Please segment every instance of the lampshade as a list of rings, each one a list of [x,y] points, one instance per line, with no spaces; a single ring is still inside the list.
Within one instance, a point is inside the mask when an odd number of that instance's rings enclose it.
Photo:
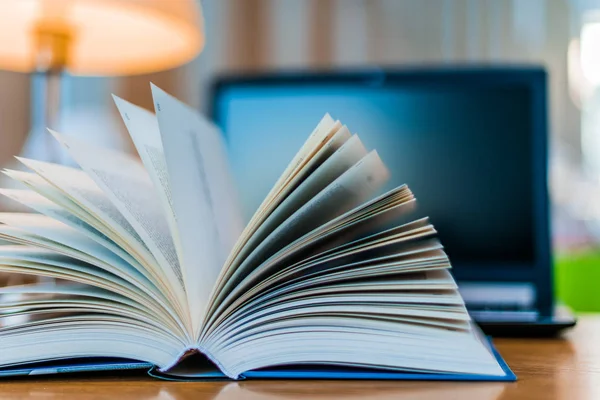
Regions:
[[[40,47],[40,32],[52,31],[54,37],[64,38],[67,48],[64,66],[70,73],[77,75],[123,75],[145,73],[171,68],[190,61],[200,52],[204,44],[203,21],[198,0],[0,0],[0,69],[4,69],[25,72],[32,71],[39,67],[39,58],[44,49]]]

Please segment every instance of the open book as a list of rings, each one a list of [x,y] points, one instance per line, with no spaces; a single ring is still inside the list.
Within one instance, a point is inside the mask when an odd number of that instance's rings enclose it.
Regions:
[[[389,173],[376,151],[368,151],[346,126],[326,115],[315,128],[249,222],[244,226],[221,134],[209,121],[159,88],[152,86],[156,114],[114,97],[140,159],[50,131],[82,169],[20,158],[30,172],[7,170],[3,172],[24,184],[24,190],[4,189],[1,193],[39,213],[0,213],[0,237],[16,244],[0,247],[0,270],[56,278],[55,283],[0,288],[0,375],[31,374],[87,370],[153,367],[153,375],[184,378],[228,377],[233,379],[265,377],[514,380],[514,376],[472,323],[449,270],[450,264],[427,219],[409,219],[416,200],[406,185],[377,196]]]

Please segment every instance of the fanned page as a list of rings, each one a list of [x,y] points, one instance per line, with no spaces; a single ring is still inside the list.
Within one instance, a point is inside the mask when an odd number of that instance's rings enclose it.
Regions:
[[[152,84],[152,93],[165,156],[176,223],[181,241],[181,255],[187,286],[188,303],[194,305],[196,311],[192,316],[195,334],[199,333],[211,291],[227,255],[243,228],[241,213],[229,168],[222,138],[216,127],[193,110]]]
[[[0,271],[55,277],[57,283],[0,288],[0,375],[7,376],[34,363],[85,357],[116,357],[139,360],[141,366],[156,365],[158,375],[187,379],[226,376],[233,378],[321,377],[408,378],[514,380],[514,375],[498,361],[493,349],[472,323],[449,270],[451,266],[432,224],[426,218],[414,220],[410,217],[416,198],[407,186],[379,193],[390,173],[376,151],[366,148],[356,133],[329,115],[325,115],[245,227],[227,162],[226,147],[217,128],[198,113],[153,85],[155,114],[116,97],[115,102],[141,159],[91,145],[73,136],[50,131],[80,165],[80,169],[21,158],[30,171],[3,171],[24,185],[22,189],[0,189],[0,193],[38,213],[0,213],[0,238],[16,244],[0,247]]]

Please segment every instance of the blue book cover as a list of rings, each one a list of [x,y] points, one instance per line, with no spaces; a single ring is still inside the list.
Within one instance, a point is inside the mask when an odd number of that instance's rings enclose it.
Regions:
[[[490,339],[490,346],[498,362],[504,371],[506,376],[498,376],[467,374],[411,372],[405,372],[364,368],[354,368],[331,366],[292,366],[268,368],[244,373],[239,379],[343,379],[366,380],[414,380],[447,381],[514,381],[518,379],[492,344]],[[95,359],[58,360],[5,368],[0,369],[0,377],[31,376],[82,373],[91,373],[105,371],[144,370],[154,377],[167,380],[182,381],[231,380],[217,369],[196,374],[183,376],[171,375],[159,372],[152,364],[129,360],[106,358],[93,358]]]

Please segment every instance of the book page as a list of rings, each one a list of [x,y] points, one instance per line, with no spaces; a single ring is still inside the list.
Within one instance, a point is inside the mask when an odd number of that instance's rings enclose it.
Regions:
[[[198,308],[195,324],[198,331],[207,301],[225,259],[242,230],[243,222],[241,210],[237,203],[237,196],[227,162],[225,148],[218,130],[195,111],[153,85],[152,92],[163,145],[171,189],[172,198],[182,247],[182,262],[189,303]]]
[[[6,169],[1,171],[6,175],[22,183],[34,192],[56,204],[89,224],[96,227],[100,224],[110,230],[96,215],[90,213],[71,199],[61,190],[39,175],[34,172],[30,172]]]
[[[3,172],[12,178],[21,182],[34,192],[46,199],[55,204],[57,208],[63,208],[65,214],[70,214],[74,217],[84,222],[104,235],[120,247],[139,265],[148,271],[147,262],[146,257],[150,257],[149,253],[145,249],[145,255],[140,255],[135,243],[128,240],[128,238],[121,235],[108,223],[103,220],[96,214],[92,213],[89,209],[85,208],[67,193],[47,181],[36,173],[11,170],[4,170]],[[27,196],[28,200],[31,200],[31,196]],[[35,209],[44,214],[46,212]],[[17,201],[23,200],[22,196]],[[27,205],[31,206],[34,204],[30,203]]]
[[[114,95],[113,98],[139,155],[152,181],[165,213],[176,250],[179,257],[181,260],[181,245],[176,221],[176,217],[172,202],[172,197],[171,190],[165,158],[158,123],[155,115],[149,111],[126,101]]]
[[[442,255],[435,256],[434,251],[421,253],[413,256],[404,256],[401,260],[385,264],[375,262],[371,265],[358,266],[350,264],[337,266],[334,271],[323,270],[318,273],[311,271],[295,271],[295,276],[291,270],[277,277],[271,284],[276,283],[277,288],[273,290],[268,290],[264,287],[260,290],[253,290],[254,294],[248,295],[243,307],[249,307],[251,302],[257,305],[268,300],[278,301],[279,296],[286,294],[293,296],[307,289],[311,293],[326,293],[338,290],[351,292],[366,289],[390,291],[388,284],[394,286],[400,290],[424,290],[433,289],[456,290],[457,286],[447,270],[448,260]],[[429,268],[428,263],[437,263],[438,268]],[[463,318],[468,319],[467,314]],[[252,299],[249,303],[248,299]]]
[[[52,132],[55,138],[67,149],[69,153],[102,190],[118,210],[133,228],[158,262],[165,276],[174,288],[181,292],[184,287],[183,278],[179,262],[163,208],[154,194],[153,186],[143,166],[136,160],[125,154],[107,149],[88,145],[71,137]]]
[[[46,247],[54,247],[63,253],[94,265],[100,266],[119,276],[136,283],[139,287],[158,292],[152,283],[144,276],[123,259],[99,244],[58,221],[40,214],[28,213],[0,213],[0,223],[29,233],[38,237],[38,240],[46,242]],[[5,234],[10,233],[6,230]]]
[[[148,285],[141,285],[114,267],[106,263],[98,265],[88,262],[92,259],[59,244],[10,226],[0,225],[0,238],[16,238],[18,242],[34,244],[33,246],[13,245],[0,246],[0,272],[7,272],[27,274],[56,278],[71,283],[75,282],[107,290],[125,297],[137,303],[146,310],[171,321],[177,326],[179,331],[185,334],[185,328],[182,324],[171,304],[160,291],[150,290]]]
[[[358,136],[354,135],[342,145],[322,164],[311,174],[293,191],[289,195],[286,199],[282,201],[254,232],[238,255],[240,258],[246,256],[269,234],[300,208],[336,179],[353,166],[362,158],[367,155],[367,151]],[[345,136],[350,133],[344,127],[338,132]]]
[[[341,126],[340,121],[334,121],[330,115],[326,114],[317,125],[301,148],[286,168],[259,208],[259,210],[266,210],[271,202],[284,190],[289,183],[302,169],[331,137]]]
[[[389,173],[376,152],[372,151],[363,158],[294,213],[291,217],[287,219],[260,244],[251,255],[244,260],[243,264],[250,265],[264,261],[275,250],[279,249],[320,225],[325,221],[331,220],[363,202],[387,181]]]
[[[384,229],[385,226],[398,223],[398,219],[413,211],[415,206],[415,200],[413,194],[405,184],[387,192],[375,198],[320,226],[304,236],[289,244],[260,267],[272,267],[278,263],[285,263],[288,258],[308,250],[317,246],[321,252],[328,250],[340,243],[347,243],[358,237],[363,237],[371,232]]]
[[[36,315],[29,322],[0,329],[3,336],[3,349],[0,367],[40,361],[69,359],[74,358],[115,357],[143,361],[159,367],[166,367],[185,350],[185,343],[179,335],[175,336],[168,328],[153,326],[139,317],[134,319],[120,314],[114,308],[110,314],[92,313],[75,314],[63,311],[50,315]]]
[[[381,230],[386,226],[404,216],[414,208],[414,197],[411,191],[404,185],[374,198],[321,225],[299,238],[287,244],[251,271],[229,292],[227,301],[222,299],[211,314],[207,329],[212,329],[215,320],[225,307],[229,306],[242,305],[245,299],[252,295],[255,290],[259,290],[274,280],[279,275],[295,267],[298,262],[306,263],[338,246],[368,235],[374,231]],[[442,247],[436,242],[437,249]]]
[[[145,291],[137,289],[113,275],[102,270],[52,252],[20,246],[0,246],[0,271],[28,273],[65,279],[71,282],[44,286],[36,285],[0,289],[0,300],[4,304],[0,317],[0,333],[2,337],[2,349],[1,366],[31,362],[77,357],[123,357],[159,363],[166,366],[186,348],[186,334],[182,328],[163,307],[153,300]],[[157,359],[151,355],[165,353]],[[89,286],[76,285],[72,282],[82,283]]]
[[[226,268],[219,280],[219,286],[230,276],[232,270],[236,268],[243,256],[247,243],[265,220],[296,186],[316,167],[326,159],[348,139],[349,135],[347,128],[342,128],[340,121],[334,121],[329,114],[326,114],[313,131],[303,146],[292,160],[246,226],[234,248],[227,260]]]
[[[435,240],[426,240],[411,244],[402,243],[410,239],[415,239],[419,236],[431,235],[435,232],[426,219],[422,219],[407,224],[401,225],[396,229],[388,231],[380,237],[359,235],[359,239],[339,239],[339,234],[334,236],[324,246],[297,254],[296,263],[282,263],[282,257],[272,257],[254,270],[229,294],[236,299],[234,304],[242,305],[246,300],[273,285],[287,285],[292,281],[307,282],[309,276],[323,277],[326,273],[325,284],[350,276],[368,278],[386,274],[445,267],[449,266],[447,257],[441,250],[442,246]],[[357,261],[359,253],[375,249],[376,253],[363,261]],[[287,245],[280,253],[290,253]],[[346,236],[343,230],[341,235]]]
[[[34,244],[33,246],[15,245],[0,246],[0,271],[13,272],[52,277],[90,285],[106,289],[138,301],[142,303],[152,301],[153,293],[137,288],[133,283],[111,271],[94,265],[78,258],[75,252],[68,254],[69,250],[65,247],[28,233],[21,229],[0,225],[0,237],[15,238],[18,242]]]
[[[349,132],[339,121],[334,121],[329,114],[326,114],[319,123],[285,170],[244,229],[227,259],[217,281],[212,293],[209,308],[209,314],[213,313],[218,301],[216,296],[227,283],[245,257],[253,250],[257,241],[250,242],[253,236],[265,221],[296,187],[341,146],[348,140]]]
[[[215,304],[220,303],[235,286],[259,265],[279,250],[295,240],[326,222],[331,220],[362,203],[387,181],[389,173],[376,151],[372,151],[334,181],[282,223],[257,246],[243,261],[216,295]]]
[[[75,202],[90,213],[95,215],[126,241],[140,258],[144,267],[159,281],[165,281],[163,270],[136,231],[106,195],[90,177],[83,171],[60,165],[22,158],[17,158],[24,164],[63,192]],[[172,287],[163,283],[161,287],[171,296]],[[172,297],[175,305],[179,301]]]
[[[160,329],[168,329],[173,332],[181,335],[181,329],[164,311],[146,302],[142,303],[111,291],[92,286],[70,282],[61,281],[57,283],[24,285],[0,288],[0,301],[3,305],[3,309],[0,319],[4,322],[7,314],[11,318],[18,316],[26,317],[25,322],[35,319],[40,320],[52,318],[62,312],[74,312],[81,313],[86,312],[108,314],[114,313],[150,324]],[[0,324],[4,327],[11,324]],[[53,312],[44,312],[51,309]],[[90,320],[94,317],[89,314]]]
[[[107,236],[69,211],[49,200],[45,197],[31,190],[7,189],[0,189],[1,194],[30,208],[40,213],[64,224],[74,229],[78,232],[93,240],[117,255],[139,271],[147,274],[147,271],[128,253]]]

